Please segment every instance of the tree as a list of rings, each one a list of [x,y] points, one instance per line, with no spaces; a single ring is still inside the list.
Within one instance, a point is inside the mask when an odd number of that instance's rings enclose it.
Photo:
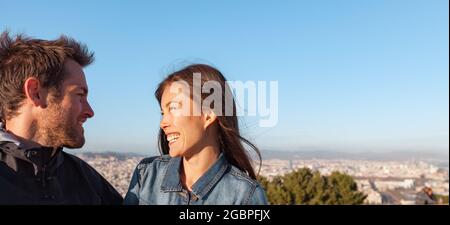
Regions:
[[[447,204],[448,206],[449,202],[449,196],[447,195],[442,195],[434,194],[434,196],[438,204]]]
[[[351,176],[337,172],[333,172],[328,178],[329,189],[331,192],[332,199],[331,197],[327,204],[362,204],[367,196],[357,190],[357,185]]]
[[[281,176],[276,176],[270,181],[264,177],[260,176],[257,178],[266,191],[269,203],[278,205],[282,204],[286,204],[290,205],[295,204],[311,204],[315,205],[320,204],[362,204],[367,196],[357,190],[357,186],[352,177],[338,172],[333,173],[327,177],[322,175],[318,172],[313,172],[307,168],[303,168]]]

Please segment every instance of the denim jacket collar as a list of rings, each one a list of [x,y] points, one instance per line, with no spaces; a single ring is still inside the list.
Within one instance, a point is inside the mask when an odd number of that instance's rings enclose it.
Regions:
[[[192,187],[192,193],[201,199],[208,194],[208,193],[221,178],[225,173],[230,165],[223,154],[221,153],[215,163],[196,181]],[[183,190],[179,174],[181,163],[182,157],[175,157],[170,159],[161,185],[161,190],[167,192],[179,192]]]

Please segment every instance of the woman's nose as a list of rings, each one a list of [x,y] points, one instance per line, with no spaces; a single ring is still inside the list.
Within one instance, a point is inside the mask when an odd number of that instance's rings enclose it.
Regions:
[[[170,125],[169,121],[170,122],[168,118],[168,116],[163,115],[160,123],[160,128],[164,130],[168,127],[170,126]]]

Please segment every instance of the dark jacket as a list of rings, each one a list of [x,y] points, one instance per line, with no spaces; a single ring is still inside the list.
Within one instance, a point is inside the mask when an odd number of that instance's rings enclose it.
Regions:
[[[0,129],[0,205],[11,204],[78,204],[89,205],[112,204],[121,204],[123,199],[117,191],[94,169],[82,160],[59,149],[53,157],[50,156],[54,148],[44,148],[46,147],[27,149],[22,149],[17,141],[13,141],[9,138],[7,133]]]

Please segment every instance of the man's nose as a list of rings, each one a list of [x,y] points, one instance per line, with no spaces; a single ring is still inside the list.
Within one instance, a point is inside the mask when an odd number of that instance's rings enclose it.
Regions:
[[[85,114],[87,118],[92,118],[94,116],[94,112],[89,103],[86,103],[86,109],[84,114]]]

